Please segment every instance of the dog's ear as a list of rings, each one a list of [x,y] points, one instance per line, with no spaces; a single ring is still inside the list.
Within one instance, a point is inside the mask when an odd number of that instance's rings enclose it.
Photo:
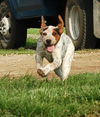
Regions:
[[[42,29],[47,27],[46,22],[43,16],[41,16],[41,27]]]
[[[43,16],[41,16],[41,25],[40,34],[42,35],[43,30],[46,28],[47,28],[46,22]]]
[[[62,15],[58,15],[59,22],[58,27],[59,29],[59,33],[62,34],[64,30],[64,22],[61,16]]]

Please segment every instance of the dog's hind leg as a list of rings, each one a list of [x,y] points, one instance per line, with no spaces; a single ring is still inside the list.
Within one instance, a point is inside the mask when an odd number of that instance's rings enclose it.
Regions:
[[[70,72],[71,66],[71,61],[70,63],[64,62],[62,66],[62,79],[63,81],[68,78],[68,76]]]
[[[72,65],[63,65],[63,69],[62,66],[54,70],[57,76],[58,75],[60,78],[60,79],[64,81],[66,78],[67,80],[70,70],[70,66]],[[64,62],[63,64],[65,64]]]
[[[67,66],[63,66],[63,68],[66,68],[62,70],[62,66],[60,66],[60,67],[54,70],[56,74],[57,75],[61,78],[60,79],[64,81],[66,78],[67,80],[70,70],[71,69],[65,69],[69,66],[65,67]]]
[[[62,76],[63,80],[67,79],[71,69],[72,60],[73,60],[74,53],[71,54],[67,56],[67,53],[63,61],[62,66]]]
[[[61,65],[60,67],[54,70],[54,71],[56,74],[57,75],[62,79],[62,70]]]
[[[63,80],[67,79],[70,72],[72,62],[74,55],[74,46],[73,45],[69,45],[67,49],[67,51],[64,58],[63,57],[62,70],[62,76]]]

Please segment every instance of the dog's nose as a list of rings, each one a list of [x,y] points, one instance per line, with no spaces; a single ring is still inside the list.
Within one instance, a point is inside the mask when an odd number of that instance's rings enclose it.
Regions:
[[[47,40],[46,41],[47,44],[51,44],[51,40],[49,39]]]

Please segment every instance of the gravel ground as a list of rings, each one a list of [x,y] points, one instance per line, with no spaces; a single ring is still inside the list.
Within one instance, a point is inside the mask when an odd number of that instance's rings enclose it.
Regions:
[[[31,74],[36,77],[40,78],[42,77],[39,77],[36,70],[35,55],[8,55],[4,56],[0,55],[0,77],[5,76],[3,75],[8,75],[12,77],[16,77],[21,76],[27,74]],[[100,73],[100,51],[96,52],[89,52],[91,53],[87,52],[85,53],[83,52],[79,53],[75,53],[75,55],[72,65],[71,73],[69,74],[76,74],[88,72],[95,73]],[[54,72],[51,72],[48,77],[50,78],[57,77]],[[43,62],[46,64],[47,64],[47,61]]]

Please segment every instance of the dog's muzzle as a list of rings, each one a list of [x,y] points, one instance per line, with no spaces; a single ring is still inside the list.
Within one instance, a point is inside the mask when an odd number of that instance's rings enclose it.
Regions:
[[[49,39],[47,39],[45,45],[47,51],[49,52],[53,52],[53,51],[55,47],[56,46],[52,45],[52,41]]]
[[[46,45],[49,46],[51,45],[51,40],[49,39],[46,40]]]

